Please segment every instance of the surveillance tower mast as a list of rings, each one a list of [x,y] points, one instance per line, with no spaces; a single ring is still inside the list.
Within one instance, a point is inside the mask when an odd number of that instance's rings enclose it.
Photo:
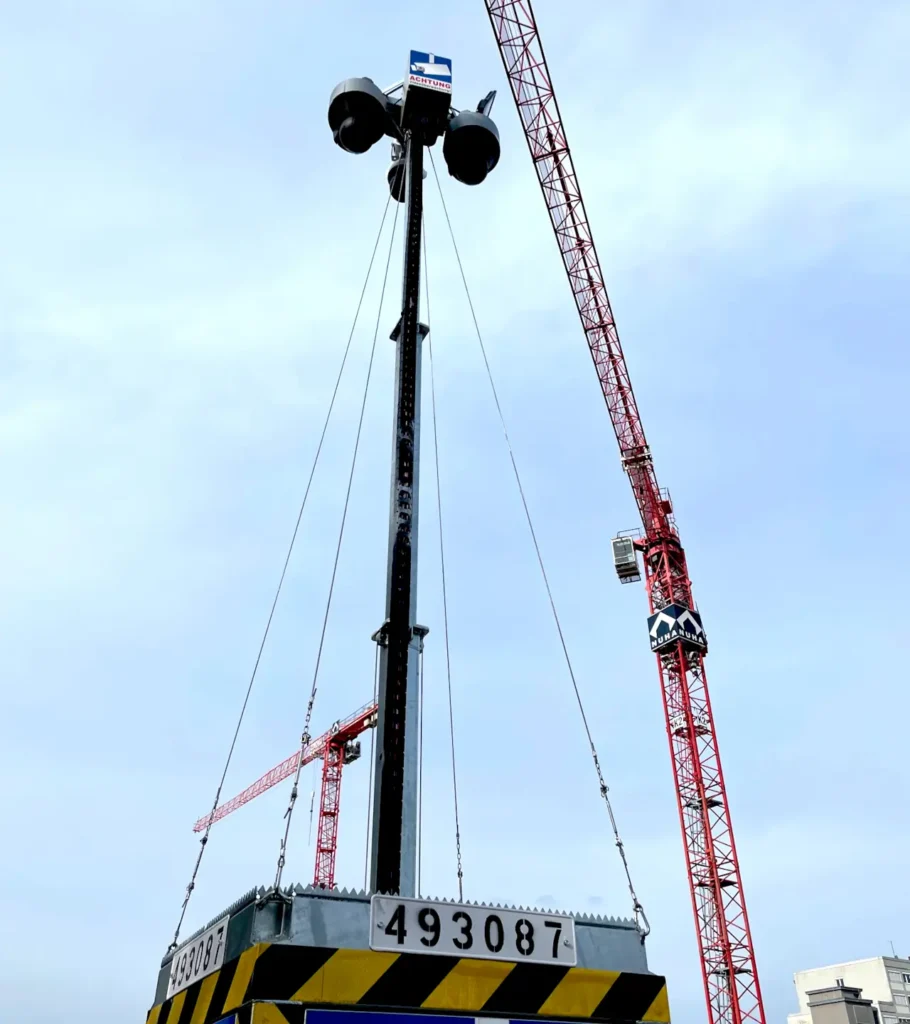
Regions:
[[[421,344],[429,329],[419,319],[423,199],[423,150],[445,135],[443,153],[451,174],[467,184],[480,184],[499,161],[499,133],[484,111],[491,101],[489,96],[475,113],[451,111],[451,62],[432,54],[412,51],[407,79],[387,92],[401,91],[401,101],[393,104],[369,79],[351,79],[337,87],[330,102],[329,119],[338,146],[353,153],[364,152],[385,133],[397,140],[388,177],[393,196],[406,204],[402,312],[391,338],[397,343],[394,436],[385,623],[375,636],[380,646],[378,698],[378,743],[375,768],[370,875],[371,892],[416,896],[418,757],[417,743],[418,699],[417,665],[426,629],[416,623],[418,484],[420,418]]]
[[[416,814],[417,656],[426,630],[416,624],[417,495],[419,444],[420,348],[427,329],[419,321],[423,148],[444,137],[443,155],[451,176],[467,184],[479,184],[499,161],[498,132],[488,116],[492,93],[473,112],[450,109],[451,64],[443,58],[412,51],[406,81],[384,92],[368,79],[349,79],[332,94],[328,118],[337,144],[350,153],[364,153],[386,134],[393,139],[393,164],[387,175],[392,196],[406,207],[402,312],[392,336],[397,345],[392,480],[385,624],[374,634],[381,656],[370,892],[283,885],[281,876],[296,787],[291,792],[274,885],[248,892],[207,925],[178,945],[179,931],[212,823],[207,824],[172,944],[162,962],[147,1024],[341,1024],[356,1015],[358,1024],[432,1024],[481,1018],[540,1024],[556,1019],[583,1024],[668,1024],[669,1010],[665,979],[649,970],[640,922],[494,905],[434,900],[415,895]]]

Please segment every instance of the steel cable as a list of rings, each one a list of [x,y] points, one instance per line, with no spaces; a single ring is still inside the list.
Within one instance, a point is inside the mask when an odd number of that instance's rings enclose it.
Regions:
[[[454,807],[457,877],[459,900],[463,902],[463,865],[457,780],[455,734],[447,589],[441,489],[437,418],[437,411],[432,331],[428,334],[435,476],[438,519],[438,529],[443,609],[444,641],[446,665],[450,740]],[[424,254],[425,288],[428,326],[432,328],[430,305],[429,278],[427,267],[427,248],[426,231],[424,226]]]
[[[431,164],[475,330],[516,482],[566,664],[587,739],[598,781],[601,796],[605,802],[615,843],[622,863],[633,907],[633,915],[642,943],[650,932],[648,920],[633,883],[624,845],[619,832],[609,795],[609,788],[605,781],[568,649],[518,468],[482,335],[435,163],[431,149],[430,154]]]
[[[309,729],[317,690],[318,677],[333,597],[357,460],[369,390],[375,358],[378,336],[395,237],[399,210],[396,206],[387,260],[374,330],[370,355],[349,473],[344,504],[318,647],[311,690],[307,708],[297,768],[285,817],[285,828],[277,861],[274,888],[279,890],[286,859],[287,845],[303,761],[304,752],[310,741]],[[329,756],[327,748],[323,757]],[[317,831],[317,858],[318,854],[318,835]]]
[[[168,952],[176,949],[189,901],[194,890],[202,859],[206,848],[223,787],[259,668],[300,526],[333,411],[378,249],[391,201],[391,195],[386,203],[359,298],[324,422],[286,556],[247,688],[221,777],[217,787],[209,820],[204,833],[200,840],[200,847],[182,905],[173,939]]]
[[[421,897],[422,869],[422,823],[423,801],[423,755],[424,711],[423,705],[424,695],[424,653],[423,638],[420,638],[420,644],[418,670],[419,687],[418,700],[420,710],[418,736],[418,818],[417,835],[418,839],[417,852],[417,883],[416,892],[417,896]]]

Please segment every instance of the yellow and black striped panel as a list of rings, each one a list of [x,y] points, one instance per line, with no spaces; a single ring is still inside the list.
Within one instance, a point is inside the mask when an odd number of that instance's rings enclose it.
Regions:
[[[426,955],[260,943],[215,973],[150,1011],[146,1024],[211,1024],[245,1002],[300,1004],[277,1008],[274,1012],[296,1017],[296,1010],[309,1005],[350,1006],[378,1009],[440,1010],[470,1015],[580,1019],[598,1022],[643,1021],[653,1024],[667,1024],[670,1018],[664,977],[654,975]]]

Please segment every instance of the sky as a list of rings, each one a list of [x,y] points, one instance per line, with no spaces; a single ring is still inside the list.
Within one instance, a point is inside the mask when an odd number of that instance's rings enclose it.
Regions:
[[[442,179],[500,398],[639,895],[650,917],[649,966],[667,977],[675,1022],[706,1019],[656,668],[647,648],[643,589],[618,586],[608,542],[637,517],[482,3],[160,1],[8,2],[0,9],[0,419],[2,604],[0,970],[4,1012],[35,1024],[142,1021],[198,849],[191,823],[210,806],[265,623],[385,203],[386,144],[356,159],[333,146],[325,114],[332,86],[351,75],[395,82],[413,45],[452,55],[456,103],[472,106],[492,87],[504,154],[482,188]],[[910,246],[909,7],[901,0],[783,3],[536,1],[537,16],[659,478],[670,489],[711,646],[707,667],[768,1021],[795,1010],[794,970],[910,949],[906,630],[907,389]],[[625,916],[630,907],[431,176],[426,221],[465,887],[467,897]],[[312,722],[320,731],[371,697],[374,631],[383,620],[393,359],[400,251],[396,242],[385,305],[374,275],[224,794],[234,793],[295,750],[304,720],[374,327],[380,334]],[[425,403],[419,617],[427,626],[422,892],[436,897],[456,893],[442,606],[429,408]],[[287,785],[215,827],[189,907],[185,935],[275,872]],[[365,757],[345,771],[337,880],[362,886],[369,774]],[[292,829],[286,881],[312,877],[308,769]]]

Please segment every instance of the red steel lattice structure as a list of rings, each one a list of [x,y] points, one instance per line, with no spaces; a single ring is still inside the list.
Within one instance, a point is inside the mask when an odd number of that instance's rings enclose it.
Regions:
[[[643,534],[634,541],[644,560],[647,591],[652,615],[672,604],[695,609],[687,567],[668,496],[659,486],[632,387],[530,0],[484,0],[489,15],[600,383],[643,525]],[[703,653],[681,639],[659,649],[657,659],[707,1001],[710,1024],[764,1024],[764,1011],[706,680]]]
[[[314,885],[333,889],[334,883],[342,773],[345,762],[347,742],[336,742],[333,738],[326,745],[324,754],[319,818],[318,823]]]
[[[338,820],[343,766],[359,757],[359,746],[355,740],[366,730],[376,726],[378,708],[374,702],[363,707],[347,718],[337,722],[325,733],[307,744],[302,753],[298,750],[236,796],[226,801],[194,824],[193,830],[198,833],[262,794],[285,779],[295,774],[299,763],[305,765],[322,758],[323,764],[314,886],[333,889],[337,850]]]

